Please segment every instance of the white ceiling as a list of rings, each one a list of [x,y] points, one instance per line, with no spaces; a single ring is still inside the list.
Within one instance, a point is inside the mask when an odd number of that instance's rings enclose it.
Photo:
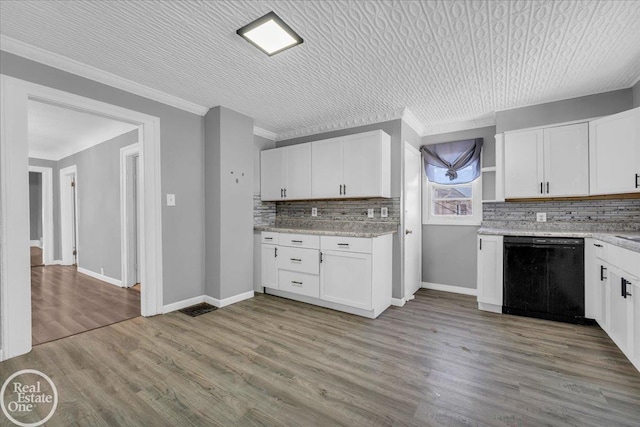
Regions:
[[[433,129],[452,122],[492,119],[494,111],[630,87],[640,76],[640,1],[363,1],[54,1],[1,1],[0,6],[0,34],[21,41],[205,107],[223,105],[253,117],[257,125],[278,134],[279,138],[301,134],[334,122],[355,122],[361,117],[376,116],[407,107],[421,125]],[[304,44],[270,58],[235,34],[236,29],[273,10],[304,38]]]
[[[86,149],[135,129],[136,125],[118,121],[95,115],[45,103],[29,100],[28,105],[29,149],[29,157],[41,158],[56,161],[75,153]]]

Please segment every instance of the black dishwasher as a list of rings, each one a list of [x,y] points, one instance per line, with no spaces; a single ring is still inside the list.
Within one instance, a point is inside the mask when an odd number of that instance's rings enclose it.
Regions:
[[[577,238],[549,238],[510,236],[504,236],[504,276],[503,313],[527,316],[573,323],[584,323],[584,291],[585,287],[584,276],[584,240]]]

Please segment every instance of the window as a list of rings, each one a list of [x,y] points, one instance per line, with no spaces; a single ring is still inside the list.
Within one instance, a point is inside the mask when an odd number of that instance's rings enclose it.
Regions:
[[[448,185],[430,182],[424,173],[423,176],[423,216],[425,224],[444,225],[452,224],[467,225],[479,225],[482,219],[481,190],[481,179],[480,177],[469,183]],[[458,175],[463,176],[467,171],[461,170]],[[447,171],[443,168],[442,175]]]

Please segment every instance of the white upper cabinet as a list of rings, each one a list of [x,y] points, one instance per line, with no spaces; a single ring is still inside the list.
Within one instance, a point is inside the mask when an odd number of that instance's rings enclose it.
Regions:
[[[577,124],[509,133],[505,134],[504,151],[505,173],[505,198],[526,198],[589,195],[589,141],[588,126],[585,122]]]
[[[297,200],[310,198],[311,194],[311,148],[308,143],[261,151],[261,199],[265,201],[284,200]]]
[[[390,197],[390,136],[380,130],[368,132],[327,140],[312,142],[312,199],[332,198],[385,197]]]
[[[590,122],[589,132],[590,142],[590,189],[592,195],[628,193],[640,192],[640,107],[596,120]]]

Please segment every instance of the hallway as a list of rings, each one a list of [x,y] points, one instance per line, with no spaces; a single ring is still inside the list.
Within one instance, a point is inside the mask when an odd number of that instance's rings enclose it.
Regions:
[[[55,266],[31,267],[32,321],[32,330],[33,346],[140,316],[140,291],[117,287],[78,272],[74,266]]]

